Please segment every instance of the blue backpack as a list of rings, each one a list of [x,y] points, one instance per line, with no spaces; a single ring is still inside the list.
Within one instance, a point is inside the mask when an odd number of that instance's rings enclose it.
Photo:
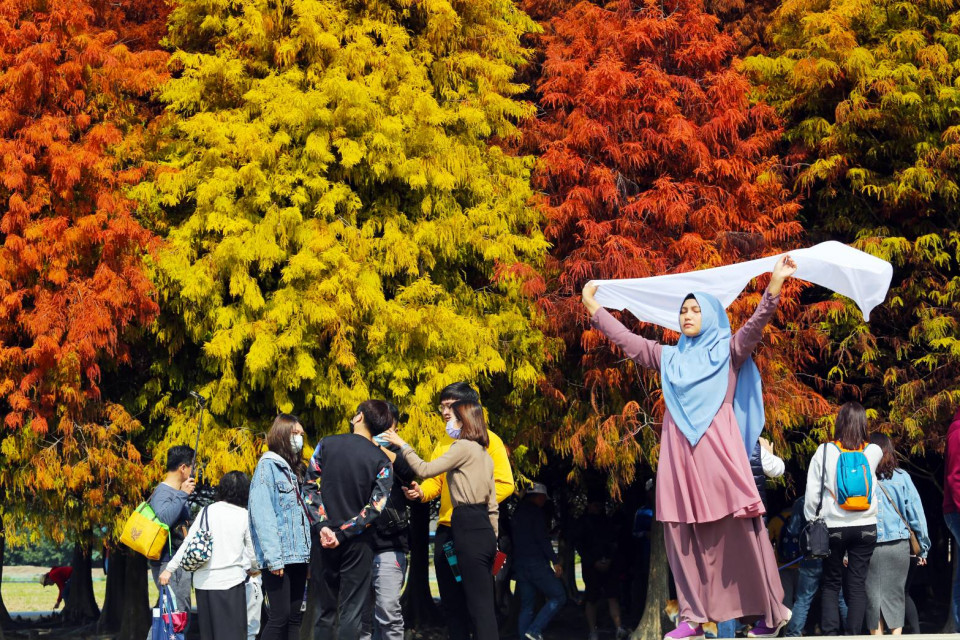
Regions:
[[[836,502],[840,508],[850,511],[867,511],[871,505],[873,479],[869,463],[864,453],[865,444],[856,450],[848,450],[843,448],[838,441],[834,443],[840,452],[836,471],[837,485]]]

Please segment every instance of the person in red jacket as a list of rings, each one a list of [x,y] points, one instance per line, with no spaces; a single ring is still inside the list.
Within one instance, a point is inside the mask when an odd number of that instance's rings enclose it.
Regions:
[[[960,409],[954,416],[947,433],[945,456],[944,498],[943,507],[945,522],[953,537],[956,544],[960,547]],[[960,631],[960,567],[958,567],[953,583],[953,612],[956,628]]]
[[[52,567],[51,570],[43,576],[42,583],[44,587],[54,584],[58,585],[58,597],[54,609],[59,608],[60,604],[65,601],[69,593],[69,582],[72,575],[72,568],[68,566]]]

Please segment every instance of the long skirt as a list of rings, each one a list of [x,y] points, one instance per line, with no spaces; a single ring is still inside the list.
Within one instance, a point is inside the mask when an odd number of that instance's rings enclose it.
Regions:
[[[910,553],[909,540],[903,540],[879,543],[875,547],[867,575],[867,601],[866,620],[869,631],[878,629],[881,614],[887,630],[904,627],[905,607],[905,587],[910,564]]]
[[[667,558],[675,580],[680,610],[680,619],[691,623],[720,622],[737,618],[758,616],[774,627],[789,616],[788,610],[783,604],[783,590],[774,553],[761,517],[736,518],[731,515],[710,523],[664,523]]]
[[[196,589],[198,615],[201,640],[242,640],[246,638],[247,631],[246,585],[242,582],[231,588],[219,590]]]

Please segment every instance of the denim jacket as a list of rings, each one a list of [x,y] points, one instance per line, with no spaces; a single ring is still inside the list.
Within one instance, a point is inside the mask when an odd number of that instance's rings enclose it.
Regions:
[[[909,523],[921,546],[920,557],[925,557],[931,546],[926,519],[919,495],[908,473],[896,468],[891,479],[880,479],[879,481],[886,494],[878,488],[874,493],[878,506],[877,525],[877,543],[909,539],[909,530],[890,502],[892,500],[901,514]]]
[[[260,567],[273,571],[290,564],[305,563],[309,562],[311,542],[309,521],[298,499],[299,490],[296,478],[287,462],[273,452],[266,452],[258,463],[251,482],[248,506],[251,536],[257,561]]]

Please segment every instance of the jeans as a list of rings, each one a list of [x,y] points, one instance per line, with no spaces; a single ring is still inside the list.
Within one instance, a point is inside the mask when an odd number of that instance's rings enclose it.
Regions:
[[[954,574],[952,593],[953,593],[953,612],[955,628],[960,631],[960,564],[958,564],[956,573]],[[960,513],[945,513],[944,518],[947,526],[954,539],[956,548],[960,549]]]
[[[541,561],[535,564],[517,562],[514,568],[521,605],[518,622],[518,632],[521,640],[528,634],[538,637],[567,600],[564,586],[546,561]],[[538,613],[534,616],[534,607],[538,591],[544,594],[546,601]]]
[[[736,620],[728,620],[728,621],[717,623],[717,638],[735,638],[737,630],[738,624]]]
[[[804,635],[804,631],[810,607],[820,587],[823,569],[821,559],[808,559],[801,562],[798,569],[798,576],[792,610],[792,617],[785,629],[784,636],[789,637],[799,637]],[[841,592],[838,599],[839,614],[844,622],[848,616],[847,604]]]
[[[404,640],[404,622],[400,602],[401,593],[404,583],[407,566],[407,557],[401,550],[379,551],[374,555],[373,564],[372,587],[370,594],[370,600],[364,609],[360,640]]]
[[[841,584],[847,601],[848,613],[845,627],[847,635],[861,635],[867,606],[866,585],[867,574],[877,539],[877,529],[875,525],[833,528],[829,530],[831,555],[823,561],[823,572],[821,626],[823,635],[838,635],[841,630],[839,615],[839,599]],[[844,555],[848,560],[848,565],[844,567]]]

